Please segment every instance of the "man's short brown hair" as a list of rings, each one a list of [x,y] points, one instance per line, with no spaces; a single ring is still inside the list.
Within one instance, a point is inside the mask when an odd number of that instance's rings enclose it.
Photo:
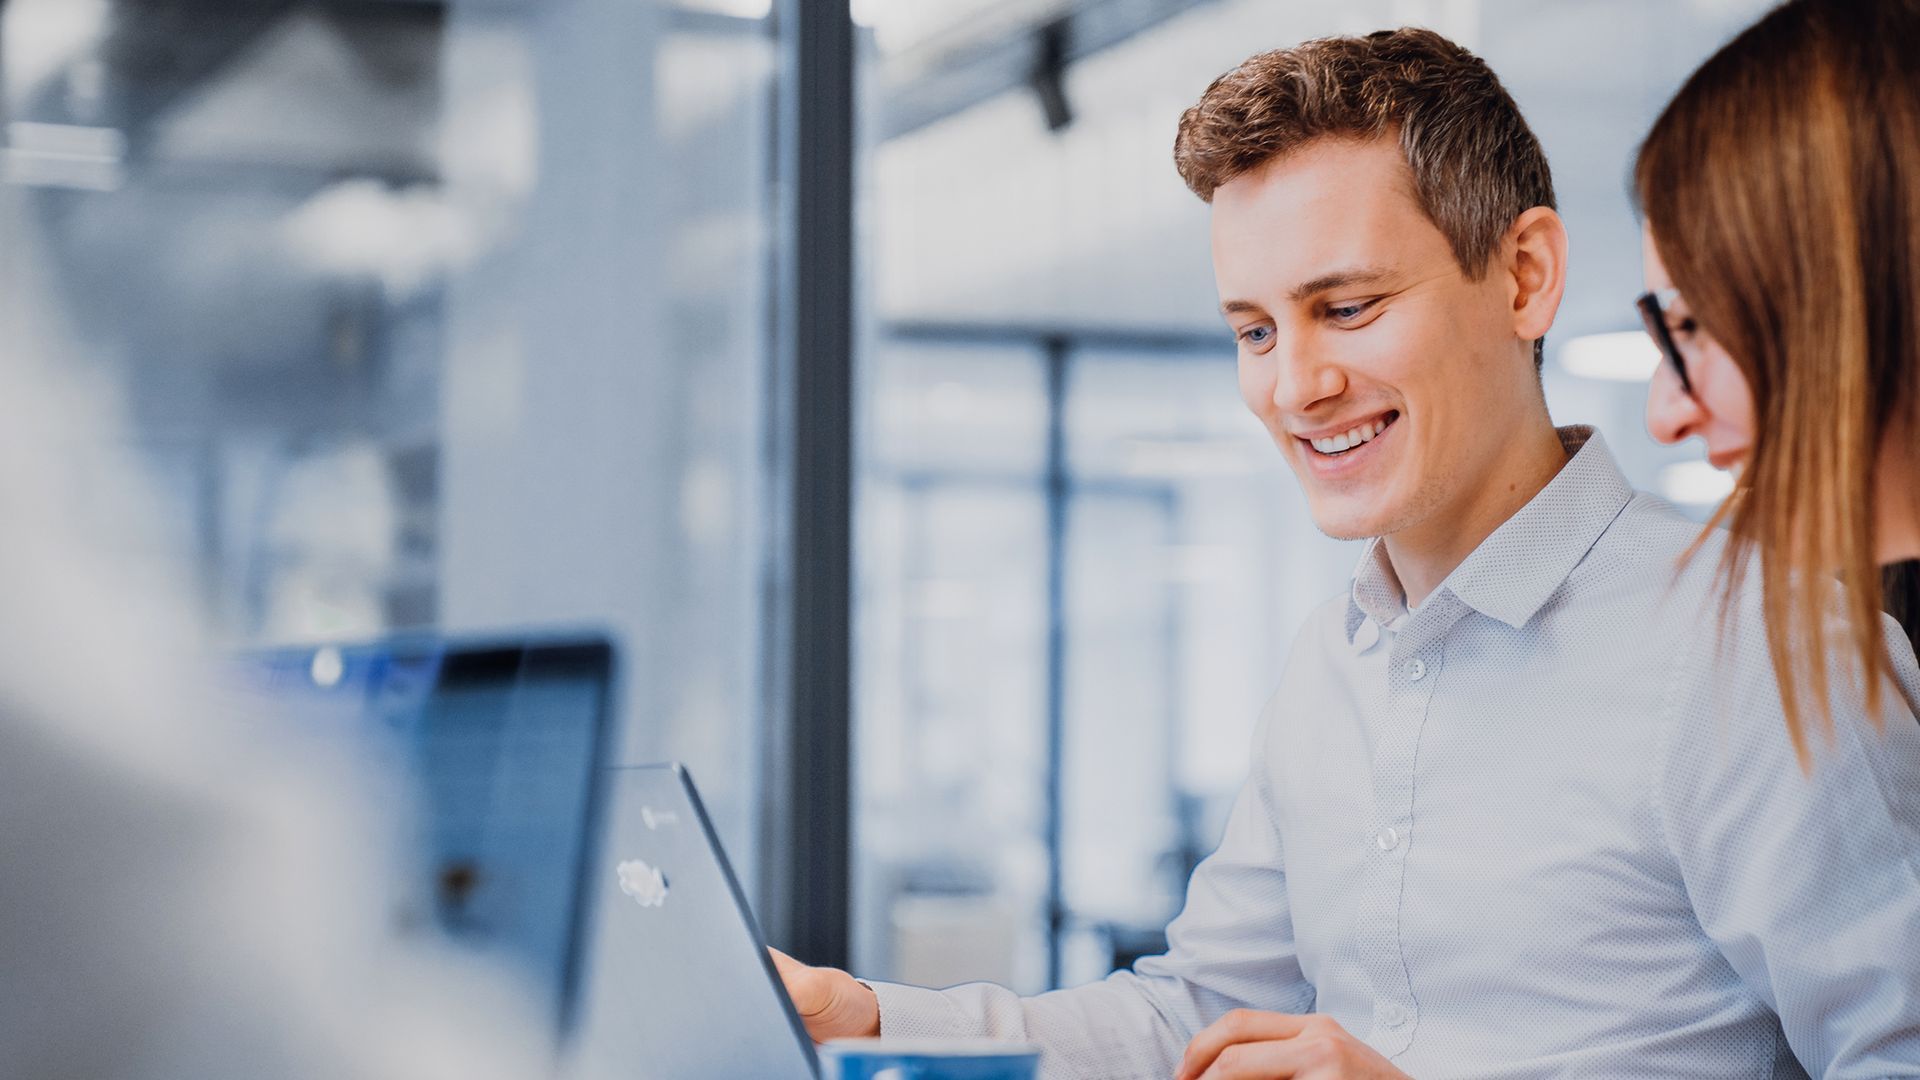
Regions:
[[[1180,120],[1173,157],[1184,182],[1209,203],[1218,186],[1321,138],[1375,139],[1395,132],[1412,175],[1414,193],[1423,210],[1445,237],[1468,279],[1481,280],[1509,227],[1528,208],[1556,206],[1549,163],[1511,96],[1483,60],[1430,29],[1408,28],[1353,37],[1330,37],[1256,55],[1218,78]]]

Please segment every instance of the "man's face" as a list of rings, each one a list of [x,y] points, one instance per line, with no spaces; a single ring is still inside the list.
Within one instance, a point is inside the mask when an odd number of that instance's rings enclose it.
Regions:
[[[1444,526],[1496,472],[1503,446],[1529,409],[1541,408],[1530,348],[1514,336],[1512,277],[1495,271],[1476,283],[1465,278],[1445,237],[1416,204],[1408,168],[1394,139],[1366,142],[1321,140],[1217,188],[1212,203],[1212,250],[1223,312],[1238,338],[1240,387],[1248,407],[1262,420],[1303,486],[1317,526],[1336,538],[1386,536],[1422,525]]]

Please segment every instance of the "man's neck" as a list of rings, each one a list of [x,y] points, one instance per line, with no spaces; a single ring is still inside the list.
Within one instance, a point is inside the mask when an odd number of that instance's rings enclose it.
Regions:
[[[1383,538],[1386,553],[1410,607],[1418,606],[1492,533],[1543,489],[1567,462],[1568,456],[1555,428],[1544,419],[1503,452],[1498,468],[1489,473],[1459,505],[1438,512],[1418,525]]]

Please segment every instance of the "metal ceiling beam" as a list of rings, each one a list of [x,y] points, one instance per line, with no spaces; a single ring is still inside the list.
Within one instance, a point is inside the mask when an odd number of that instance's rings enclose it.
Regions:
[[[1151,352],[1201,359],[1232,358],[1235,349],[1231,335],[1225,327],[1203,329],[1178,326],[1133,326],[1065,322],[1049,323],[1011,321],[949,321],[910,319],[885,321],[880,326],[880,337],[891,342],[931,345],[967,345],[1021,347],[1041,347],[1052,341],[1063,341],[1076,349],[1122,352]]]
[[[222,70],[296,6],[293,0],[149,0],[114,5],[108,34],[96,57],[106,77],[97,115],[84,115],[88,105],[77,103],[83,114],[52,118],[62,122],[118,128],[133,147],[141,144],[153,125],[183,99]],[[74,97],[55,79],[46,103],[75,107]]]
[[[1034,86],[1036,75],[1052,65],[1069,64],[1108,49],[1210,0],[1087,0],[1065,13],[1043,17],[1014,33],[959,43],[930,56],[918,49],[880,62],[876,100],[885,103],[876,127],[882,141],[897,138],[950,117],[1007,92]]]

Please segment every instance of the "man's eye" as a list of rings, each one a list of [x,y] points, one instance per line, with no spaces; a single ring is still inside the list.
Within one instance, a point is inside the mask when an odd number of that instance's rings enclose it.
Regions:
[[[1270,326],[1258,325],[1247,329],[1241,332],[1240,339],[1249,344],[1256,345],[1265,344],[1271,337],[1274,331]]]
[[[1374,306],[1376,301],[1369,300],[1330,305],[1326,309],[1328,317],[1337,322],[1351,322],[1358,318]]]

